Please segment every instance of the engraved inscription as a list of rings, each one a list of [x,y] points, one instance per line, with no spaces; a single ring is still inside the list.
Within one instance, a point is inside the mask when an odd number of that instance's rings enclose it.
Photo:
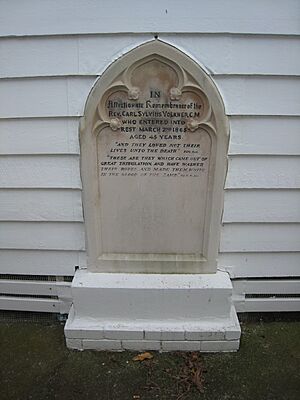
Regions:
[[[187,88],[183,91],[172,84],[179,82],[174,78],[172,69],[165,65],[165,69],[170,70],[170,76],[162,75],[166,79],[162,82],[158,67],[153,61],[146,67],[150,81],[146,87],[144,81],[147,77],[143,76],[143,80],[139,82],[134,74],[135,78],[134,85],[127,92],[123,89],[115,91],[108,95],[104,104],[105,114],[110,121],[111,130],[103,129],[100,134],[105,146],[101,146],[99,150],[99,175],[103,177],[126,176],[153,177],[198,177],[208,171],[211,142],[207,130],[198,127],[208,111],[203,96],[194,88]],[[154,80],[152,68],[158,69],[157,75]]]
[[[101,176],[126,176],[171,177],[198,177],[207,171],[209,162],[210,138],[206,131],[200,130],[193,134],[186,132],[179,134],[145,133],[131,133],[125,132],[115,135],[115,139],[111,141],[110,146],[100,153],[99,170]],[[101,135],[110,137],[111,133],[105,130]]]
[[[131,66],[108,87],[99,102],[93,123],[93,132],[96,136],[97,148],[97,167],[101,205],[101,234],[103,251],[107,253],[137,253],[202,254],[205,214],[211,167],[213,160],[213,122],[209,103],[206,96],[198,85],[177,65],[172,62],[154,57],[136,62]]]

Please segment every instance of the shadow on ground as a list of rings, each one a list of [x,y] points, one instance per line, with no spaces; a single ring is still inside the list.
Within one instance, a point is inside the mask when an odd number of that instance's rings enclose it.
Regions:
[[[151,399],[170,400],[190,400],[194,399],[233,400],[295,400],[300,398],[300,322],[247,322],[242,325],[243,332],[241,346],[239,353],[213,354],[152,353],[154,357],[150,360],[139,362],[131,360],[135,354],[130,352],[116,353],[86,351],[82,352],[68,350],[64,344],[63,324],[53,321],[23,321],[0,319],[1,356],[0,361],[0,399],[7,400],[27,399],[40,400],[48,399],[77,400],[147,400]],[[198,378],[198,389],[195,383],[195,377]]]

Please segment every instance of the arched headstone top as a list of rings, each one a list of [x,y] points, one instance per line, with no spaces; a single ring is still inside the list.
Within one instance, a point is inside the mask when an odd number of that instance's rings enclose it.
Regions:
[[[84,118],[85,123],[95,118],[94,114],[98,109],[99,117],[106,121],[110,120],[105,114],[103,105],[104,98],[114,91],[120,90],[127,94],[128,100],[138,100],[141,88],[137,87],[137,82],[140,77],[140,84],[142,81],[147,82],[147,76],[143,75],[138,77],[139,73],[142,73],[144,67],[153,65],[155,71],[155,64],[165,65],[171,76],[167,76],[167,80],[169,87],[170,100],[180,100],[182,94],[187,94],[187,92],[193,92],[200,95],[204,102],[204,112],[201,118],[201,122],[206,123],[212,122],[216,129],[216,133],[228,136],[229,130],[226,121],[225,111],[222,99],[215,84],[208,74],[193,60],[187,55],[180,50],[166,43],[159,40],[154,40],[139,46],[125,54],[111,64],[96,82],[89,95],[85,105]],[[218,120],[208,121],[213,114],[219,116]],[[161,73],[167,72],[161,69]],[[170,85],[171,82],[175,84]]]
[[[84,209],[87,236],[88,268],[99,271],[132,272],[215,272],[223,201],[223,189],[226,167],[228,136],[228,125],[221,97],[212,80],[198,64],[180,50],[155,39],[132,50],[110,65],[95,84],[88,97],[80,132]]]

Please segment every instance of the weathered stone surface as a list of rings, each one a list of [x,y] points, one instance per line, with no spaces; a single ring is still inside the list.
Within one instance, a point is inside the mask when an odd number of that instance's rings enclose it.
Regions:
[[[212,83],[198,66],[177,50],[157,40],[134,50],[111,66],[95,86],[89,97],[81,129],[82,143],[82,172],[90,270],[113,272],[215,272],[222,203],[223,185],[225,176],[227,131],[221,100]]]

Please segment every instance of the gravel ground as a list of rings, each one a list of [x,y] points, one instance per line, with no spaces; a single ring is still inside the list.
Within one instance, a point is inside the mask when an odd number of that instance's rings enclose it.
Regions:
[[[300,400],[300,321],[258,322],[249,321],[242,324],[243,333],[240,350],[236,353],[210,354],[188,353],[160,353],[150,352],[153,358],[141,362],[132,360],[137,353],[127,352],[117,353],[85,351],[81,352],[69,350],[64,345],[63,324],[53,319],[13,319],[6,316],[0,318],[0,341],[1,348],[0,367],[0,400],[30,399],[39,400],[48,399],[77,400],[147,400],[151,399],[180,400],[205,399],[222,400],[283,400]]]

